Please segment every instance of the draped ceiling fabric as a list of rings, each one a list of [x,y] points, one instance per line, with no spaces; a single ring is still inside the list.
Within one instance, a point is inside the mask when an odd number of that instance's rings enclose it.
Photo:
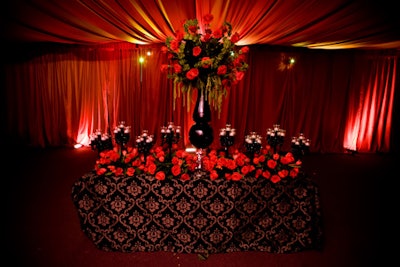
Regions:
[[[209,13],[214,15],[213,25],[221,25],[223,21],[229,21],[242,38],[238,45],[262,44],[331,49],[355,48],[382,49],[400,49],[400,24],[394,3],[387,1],[305,0],[260,0],[256,1],[220,0],[106,0],[99,1],[85,0],[54,1],[38,0],[12,0],[4,10],[4,25],[6,34],[2,37],[12,41],[54,42],[74,44],[93,44],[115,42],[128,42],[136,44],[145,44],[164,43],[166,36],[172,36],[177,29],[181,29],[183,22],[189,18],[200,18]]]
[[[182,29],[185,20],[195,18],[200,20],[206,14],[213,14],[212,28],[220,26],[224,21],[230,22],[241,37],[238,46],[247,45],[251,47],[248,59],[250,67],[243,80],[225,102],[220,121],[213,115],[212,125],[216,132],[229,121],[237,130],[237,140],[244,140],[244,135],[252,129],[264,136],[266,128],[278,123],[286,130],[288,138],[303,132],[312,140],[312,150],[320,152],[342,152],[344,147],[367,152],[386,152],[392,149],[393,130],[395,94],[398,90],[400,47],[400,21],[395,6],[386,1],[304,0],[260,0],[256,1],[220,0],[72,0],[64,1],[34,0],[7,0],[2,9],[1,38],[5,47],[1,56],[8,57],[5,72],[5,97],[2,97],[2,125],[6,125],[5,137],[0,139],[8,143],[12,137],[34,146],[55,146],[76,143],[89,144],[88,135],[98,129],[106,129],[115,125],[121,119],[132,125],[132,131],[136,134],[143,129],[155,133],[171,119],[187,133],[192,121],[185,108],[172,110],[172,82],[166,82],[166,77],[160,74],[160,66],[166,61],[160,50],[167,37]],[[299,62],[291,69],[278,70],[278,66],[290,56]],[[149,57],[141,66],[137,60],[148,51],[153,51],[154,57]]]

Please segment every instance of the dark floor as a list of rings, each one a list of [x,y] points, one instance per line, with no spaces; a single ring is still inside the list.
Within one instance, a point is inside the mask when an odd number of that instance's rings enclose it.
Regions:
[[[71,198],[72,185],[78,178],[93,168],[97,154],[88,148],[76,150],[69,148],[57,149],[14,149],[3,154],[4,162],[2,179],[4,184],[2,197],[6,212],[2,219],[4,225],[2,237],[3,243],[6,266],[53,266],[175,266],[179,267],[212,266],[250,266],[289,267],[293,266],[304,267],[334,267],[381,266],[382,224],[381,210],[382,204],[382,186],[389,176],[389,168],[393,166],[395,157],[388,154],[313,154],[305,156],[303,169],[319,185],[322,211],[324,242],[322,251],[310,251],[288,254],[274,254],[263,252],[242,252],[211,255],[206,261],[200,260],[196,254],[178,254],[166,252],[143,252],[125,253],[107,252],[97,249],[83,233],[80,228],[78,216]]]

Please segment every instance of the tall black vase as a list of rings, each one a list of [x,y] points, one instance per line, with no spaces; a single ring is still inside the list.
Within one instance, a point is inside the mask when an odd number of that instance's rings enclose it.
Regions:
[[[192,145],[199,149],[204,149],[209,147],[212,143],[214,139],[213,130],[209,124],[211,120],[211,111],[210,106],[206,98],[205,98],[203,90],[198,89],[198,93],[195,107],[193,113],[193,119],[196,123],[189,129],[189,140]]]

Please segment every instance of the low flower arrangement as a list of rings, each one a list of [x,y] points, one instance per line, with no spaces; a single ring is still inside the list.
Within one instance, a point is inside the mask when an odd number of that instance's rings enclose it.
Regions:
[[[139,153],[137,148],[129,147],[121,151],[120,147],[114,147],[114,149],[100,152],[100,157],[96,162],[94,170],[97,175],[112,176],[116,177],[125,176],[133,176],[141,174],[153,175],[157,180],[171,179],[190,180],[198,170],[197,156],[175,147],[170,152],[161,146],[159,146],[151,149],[150,153],[146,155]],[[272,183],[277,183],[286,178],[296,178],[300,172],[302,161],[296,160],[291,152],[282,155],[274,152],[268,144],[260,150],[260,152],[249,157],[243,153],[237,150],[231,155],[227,155],[223,152],[212,150],[202,157],[202,171],[205,171],[211,180],[222,179],[236,181],[250,177],[269,179]]]
[[[245,58],[249,50],[248,46],[244,46],[239,49],[236,44],[240,39],[240,35],[237,33],[232,34],[232,25],[227,21],[221,26],[212,30],[211,25],[213,18],[213,14],[208,14],[203,17],[203,34],[200,30],[200,26],[197,19],[186,20],[183,26],[184,32],[177,30],[174,37],[167,37],[165,46],[161,50],[168,55],[169,64],[162,64],[161,71],[169,73],[167,77],[173,80],[174,86],[174,99],[180,95],[180,91],[189,95],[193,89],[199,89],[203,90],[209,102],[220,112],[222,100],[227,95],[227,89],[238,83],[243,77],[245,72],[248,68]]]

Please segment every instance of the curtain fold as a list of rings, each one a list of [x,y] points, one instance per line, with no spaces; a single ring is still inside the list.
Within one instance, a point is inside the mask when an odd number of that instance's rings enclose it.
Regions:
[[[347,136],[345,136],[344,146],[352,150],[356,150],[362,152],[372,152],[389,151],[392,144],[392,134],[395,129],[391,127],[395,125],[393,118],[394,111],[396,86],[398,89],[398,62],[399,58],[395,56],[379,53],[375,53],[368,56],[358,57],[357,62],[358,69],[364,70],[359,73],[360,79],[357,83],[356,90],[351,91],[349,95],[351,106],[349,110],[346,126],[346,130]]]

